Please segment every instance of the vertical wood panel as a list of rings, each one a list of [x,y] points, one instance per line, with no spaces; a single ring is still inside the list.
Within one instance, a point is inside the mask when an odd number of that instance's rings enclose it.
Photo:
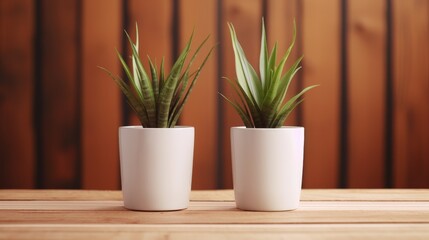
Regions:
[[[320,1],[316,0],[303,0],[303,14],[302,19],[303,23],[303,54],[305,55],[303,61],[303,72],[304,86],[315,84],[321,84],[318,88],[314,89],[306,95],[303,104],[303,123],[306,133],[303,186],[307,188],[332,188],[337,187],[338,179],[339,160],[340,96],[340,0],[334,0]]]
[[[218,158],[217,137],[217,104],[218,100],[217,85],[218,78],[217,67],[216,54],[212,54],[205,66],[200,76],[184,109],[181,119],[181,124],[185,125],[194,126],[196,131],[194,157],[194,165],[192,189],[215,189],[217,181],[216,162]],[[200,64],[211,47],[215,45],[217,41],[216,31],[217,29],[217,4],[215,0],[204,1],[196,0],[184,0],[180,2],[180,45],[182,50],[189,37],[195,27],[195,35],[192,49],[195,50],[198,45],[206,36],[210,35],[210,38],[206,45],[201,51],[195,62],[196,64]],[[210,9],[210,11],[204,11],[204,9]],[[195,65],[194,70],[195,68],[200,65]]]
[[[236,77],[233,51],[227,22],[231,22],[234,26],[239,40],[243,48],[250,63],[255,66],[255,69],[259,69],[258,64],[260,44],[262,4],[261,0],[224,0],[223,3],[221,27],[222,31],[222,37],[221,41],[222,47],[222,71],[222,75],[231,79],[235,79]],[[232,188],[232,168],[231,163],[230,128],[234,126],[240,126],[244,125],[238,115],[229,104],[223,101],[224,109],[222,122],[224,127],[218,131],[223,131],[222,138],[223,148],[222,157],[224,169],[223,173],[224,177],[223,188]],[[223,82],[223,93],[227,96],[234,96],[233,91],[228,85],[225,79]]]
[[[217,95],[218,87],[227,95],[232,96],[233,92],[218,75],[236,78],[232,47],[227,24],[228,20],[235,25],[238,36],[251,63],[258,67],[261,16],[265,2],[269,46],[278,41],[282,53],[291,41],[293,17],[297,20],[302,52],[296,47],[292,59],[304,53],[302,83],[295,79],[291,94],[300,86],[322,85],[306,94],[301,110],[306,136],[303,186],[309,188],[338,187],[341,131],[341,54],[341,0],[211,0],[207,1],[187,0],[164,0],[160,1],[122,0],[105,1],[97,0],[40,0],[0,0],[0,188],[31,188],[35,186],[36,159],[39,158],[39,188],[74,188],[115,189],[119,186],[117,128],[120,123],[121,94],[111,80],[95,66],[102,65],[117,73],[122,73],[114,53],[114,47],[121,49],[122,29],[126,27],[134,38],[135,21],[139,22],[141,54],[146,66],[146,53],[159,63],[162,57],[166,56],[166,67],[170,68],[174,51],[179,50],[195,25],[197,35],[195,43],[211,32],[210,45],[215,44],[220,33],[219,61],[214,54],[206,67],[185,109],[180,123],[197,127],[193,189],[216,188],[216,159],[222,160],[222,179],[217,186],[228,188],[232,187],[230,139],[230,127],[243,124],[233,109]],[[386,0],[347,0],[347,84],[347,130],[348,187],[383,187],[383,175],[385,171],[385,124],[393,121],[393,173],[394,187],[429,187],[429,109],[426,105],[429,101],[429,0],[391,0],[393,4],[392,68],[386,73],[386,29]],[[392,74],[393,103],[387,102],[386,75]],[[122,3],[127,3],[128,26],[121,26]],[[292,125],[299,123],[296,111],[285,124]],[[386,106],[393,106],[393,119],[386,119]],[[140,124],[135,116],[129,124]],[[172,10],[177,2],[180,8],[177,12]],[[221,5],[219,20],[217,9]]]
[[[33,1],[29,0],[1,0],[0,5],[0,120],[0,188],[34,188],[35,151],[34,146],[34,139],[32,123],[33,85],[34,78],[33,73],[34,69],[33,64],[34,53],[33,49],[34,29],[34,8]]]
[[[402,188],[405,187],[429,187],[429,110],[428,106],[429,100],[429,8],[429,1],[423,0],[411,0],[407,1],[397,0],[393,0],[393,76],[394,98],[394,144],[393,148],[394,168],[394,186]]]
[[[284,54],[292,41],[293,31],[293,23],[294,19],[300,26],[299,17],[298,0],[267,0],[267,13],[265,17],[267,32],[267,41],[271,49],[275,42],[278,42],[278,51],[279,55]],[[299,43],[299,36],[303,34],[297,28],[297,41],[295,44],[294,49],[291,53],[288,61],[285,67],[288,68],[292,65],[297,58],[303,54],[299,52],[300,41]],[[287,99],[297,94],[298,87],[300,84],[298,83],[299,79],[298,74],[290,84],[286,98]],[[297,109],[295,109],[286,120],[285,125],[298,125]]]
[[[349,187],[358,188],[366,188],[371,187],[380,188],[384,187],[385,133],[385,67],[386,45],[385,0],[350,0],[349,3],[347,37],[348,35],[348,78],[349,116],[348,129],[349,133],[348,148],[348,169],[349,177],[348,181]]]
[[[41,51],[41,73],[40,112],[34,113],[40,116],[39,136],[41,156],[43,161],[41,186],[45,188],[78,188],[79,174],[77,166],[79,150],[79,130],[78,93],[78,70],[77,61],[79,49],[78,44],[78,28],[77,24],[78,10],[78,3],[74,0],[53,1],[49,0],[43,0],[38,3],[41,4],[41,30],[40,34]]]
[[[140,47],[140,55],[146,69],[149,69],[146,56],[149,55],[152,60],[156,61],[158,66],[160,65],[163,55],[165,58],[165,65],[166,73],[169,73],[170,67],[173,60],[172,47],[173,42],[172,29],[172,22],[173,10],[172,12],[173,1],[168,1],[164,0],[160,1],[153,1],[129,0],[129,27],[128,31],[135,41],[135,23],[137,22],[139,27]],[[140,125],[140,123],[134,113],[132,112],[131,123],[129,124]]]
[[[120,124],[121,118],[120,104],[121,100],[118,89],[114,82],[102,71],[95,66],[102,66],[117,74],[121,72],[118,60],[116,56],[115,48],[120,49],[121,44],[120,37],[123,32],[121,10],[121,0],[115,0],[106,1],[100,0],[92,0],[90,1],[83,1],[82,40],[82,150],[82,168],[83,172],[82,177],[82,187],[88,189],[118,189],[119,183],[118,128]]]

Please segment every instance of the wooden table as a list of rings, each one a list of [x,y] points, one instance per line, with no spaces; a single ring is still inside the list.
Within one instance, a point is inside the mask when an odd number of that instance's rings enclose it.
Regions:
[[[394,190],[303,190],[301,203],[299,210],[284,212],[257,212],[241,211],[235,208],[232,190],[202,191],[192,191],[190,208],[182,211],[164,212],[144,212],[128,211],[123,208],[121,192],[117,191],[49,190],[0,190],[0,239],[130,239],[223,239],[352,239],[429,239],[429,190]]]

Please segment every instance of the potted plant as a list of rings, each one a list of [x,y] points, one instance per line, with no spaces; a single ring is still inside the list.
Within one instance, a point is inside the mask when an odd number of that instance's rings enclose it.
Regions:
[[[297,126],[283,127],[284,122],[293,109],[302,102],[301,96],[316,85],[310,86],[304,89],[296,95],[285,101],[285,97],[290,83],[300,67],[301,57],[296,60],[283,75],[283,69],[295,42],[296,36],[296,27],[294,22],[293,41],[277,65],[277,42],[269,54],[268,52],[264,22],[262,20],[262,32],[259,65],[259,75],[247,59],[238,39],[233,25],[229,22],[229,26],[235,58],[235,66],[237,78],[235,81],[226,78],[236,93],[238,100],[228,98],[221,94],[234,108],[242,120],[245,126],[231,128],[231,136],[233,179],[234,190],[237,207],[244,210],[267,211],[280,211],[296,209],[299,205],[302,177],[304,141],[304,128]]]
[[[191,72],[191,68],[198,53],[206,42],[208,37],[199,45],[188,61],[187,58],[190,53],[193,33],[167,75],[164,69],[164,58],[159,67],[148,57],[150,77],[144,67],[140,58],[138,28],[136,24],[136,42],[135,44],[126,31],[125,33],[130,45],[132,52],[130,65],[129,66],[118,51],[117,54],[126,76],[126,81],[103,68],[116,83],[122,91],[141,123],[141,126],[123,126],[119,128],[121,182],[124,201],[124,205],[127,209],[149,211],[164,211],[184,209],[188,207],[191,187],[194,141],[194,127],[176,126],[177,122],[185,104],[213,48],[209,52],[196,70]]]

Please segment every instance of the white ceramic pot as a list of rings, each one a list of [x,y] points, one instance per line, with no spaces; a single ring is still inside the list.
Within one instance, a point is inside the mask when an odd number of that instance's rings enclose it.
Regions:
[[[232,127],[231,132],[233,176],[233,181],[236,204],[239,209],[258,211],[280,211],[293,210],[299,207],[302,182],[303,156],[304,146],[304,127],[262,128]]]
[[[119,128],[120,159],[122,192],[123,192],[124,206],[129,209],[147,211],[167,211],[185,209],[188,207],[191,188],[194,142],[194,127],[160,128],[143,128],[140,126],[125,126]]]

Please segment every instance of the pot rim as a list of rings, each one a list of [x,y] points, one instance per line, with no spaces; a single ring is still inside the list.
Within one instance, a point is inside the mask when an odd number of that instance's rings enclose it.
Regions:
[[[195,129],[194,128],[193,126],[176,126],[173,128],[144,128],[140,125],[128,125],[126,126],[119,126],[119,129],[128,129],[145,130],[149,130],[153,131],[155,130],[159,131],[178,130]]]
[[[279,128],[248,128],[244,126],[233,126],[235,127],[231,127],[231,131],[232,130],[236,129],[234,130],[249,131],[285,131],[289,130],[304,129],[304,127],[302,126],[283,126]]]

